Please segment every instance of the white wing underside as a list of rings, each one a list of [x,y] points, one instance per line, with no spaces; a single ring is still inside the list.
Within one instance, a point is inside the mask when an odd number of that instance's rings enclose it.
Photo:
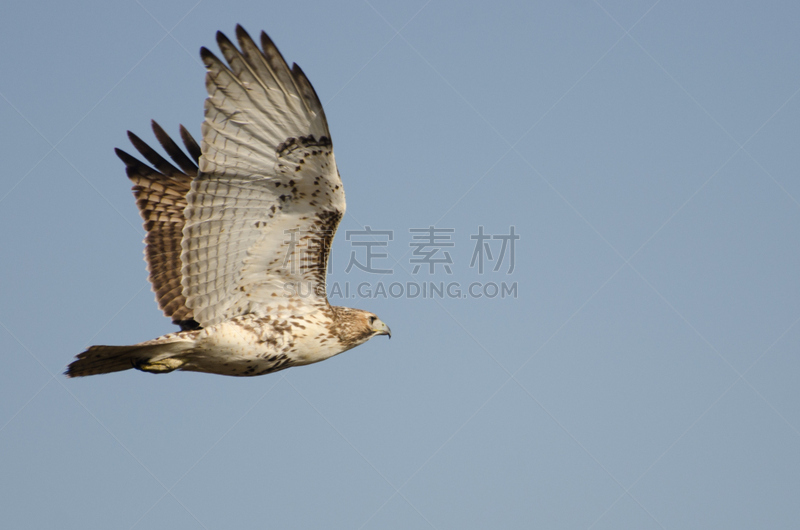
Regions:
[[[186,303],[201,326],[210,326],[241,314],[274,315],[287,311],[297,314],[317,310],[328,302],[324,294],[327,257],[334,232],[345,211],[345,196],[336,166],[325,116],[315,92],[297,65],[291,71],[270,40],[262,33],[263,54],[241,28],[236,28],[241,52],[220,33],[217,40],[230,69],[204,48],[201,53],[208,70],[206,80],[208,95],[205,106],[199,173],[188,193],[182,244],[182,285]],[[290,285],[302,285],[301,295],[313,289],[311,296],[288,296],[297,290]]]

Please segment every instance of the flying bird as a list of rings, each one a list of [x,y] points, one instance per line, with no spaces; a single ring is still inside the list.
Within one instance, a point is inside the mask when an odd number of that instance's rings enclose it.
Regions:
[[[269,37],[262,31],[260,49],[241,26],[236,27],[238,47],[219,31],[216,40],[227,65],[205,47],[199,52],[207,70],[205,112],[200,145],[182,125],[179,133],[186,152],[155,122],[151,122],[156,138],[172,161],[168,161],[130,131],[130,142],[151,166],[117,148],[116,153],[125,164],[146,232],[145,259],[159,308],[182,330],[137,344],[126,346],[91,346],[67,367],[66,376],[77,377],[134,369],[154,373],[166,373],[178,370],[251,377],[324,360],[381,335],[392,336],[389,327],[369,311],[329,305],[324,287],[330,248],[337,227],[345,212],[345,195],[335,160],[326,118],[318,96],[299,65],[289,67]]]

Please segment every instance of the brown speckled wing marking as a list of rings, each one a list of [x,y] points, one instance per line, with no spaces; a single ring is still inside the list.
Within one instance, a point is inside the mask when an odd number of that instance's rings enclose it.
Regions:
[[[344,193],[336,165],[327,124],[320,101],[299,66],[290,69],[270,39],[262,32],[260,49],[240,26],[236,31],[240,50],[220,32],[216,37],[227,65],[205,48],[200,53],[207,68],[205,114],[199,174],[188,195],[183,243],[183,292],[197,322],[206,327],[246,313],[264,316],[285,310],[298,314],[329,306],[324,295],[326,266],[331,241],[345,210]],[[293,296],[289,284],[299,285],[301,294],[312,291],[322,296]]]
[[[200,158],[200,148],[185,128],[180,127],[180,134],[189,155],[188,157],[154,120],[151,125],[156,137],[166,152],[178,167],[174,166],[132,133],[128,132],[131,142],[143,157],[155,167],[151,167],[118,148],[115,152],[125,164],[127,175],[134,184],[133,189],[139,211],[143,219],[146,232],[145,245],[145,258],[151,284],[156,296],[156,301],[165,314],[184,329],[196,328],[192,310],[187,307],[181,284],[181,243],[187,194],[197,173],[196,161]]]

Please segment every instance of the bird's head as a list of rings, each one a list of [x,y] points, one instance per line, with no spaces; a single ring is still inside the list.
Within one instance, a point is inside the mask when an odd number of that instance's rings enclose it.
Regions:
[[[365,312],[367,315],[367,319],[368,325],[373,336],[380,335],[388,335],[389,338],[391,338],[391,331],[389,327],[374,314]]]
[[[357,309],[338,307],[333,307],[334,312],[339,330],[340,340],[350,348],[363,343],[375,336],[380,335],[387,335],[391,338],[391,329],[372,312]]]

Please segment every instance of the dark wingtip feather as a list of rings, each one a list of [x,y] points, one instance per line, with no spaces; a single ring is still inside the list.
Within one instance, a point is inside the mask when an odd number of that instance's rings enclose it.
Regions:
[[[214,64],[219,62],[215,54],[205,47],[201,47],[200,51],[200,55],[206,67],[210,67]]]
[[[292,67],[291,74],[307,106],[316,114],[317,118],[322,121],[323,127],[327,132],[328,126],[323,107],[318,95],[302,69],[297,63],[293,63]]]
[[[272,40],[265,31],[262,30],[260,37],[262,48],[265,51],[271,48],[277,51],[277,48]],[[280,52],[279,53],[280,56]]]
[[[248,40],[252,42],[252,39],[246,30],[240,25],[242,24],[237,24],[236,29],[236,35],[237,39],[241,44],[242,40]]]
[[[131,143],[146,159],[150,160],[150,156],[156,153],[137,135],[131,131],[127,131],[128,137]]]
[[[220,31],[218,31],[216,35],[216,38],[218,45],[222,48],[227,45],[229,46],[233,46],[233,44],[230,40],[225,34]]]
[[[195,164],[199,165],[199,160],[202,153],[201,149],[199,145],[186,128],[182,125],[180,125],[180,135],[183,142],[186,148],[193,160],[194,160]]]
[[[115,155],[119,157],[127,166],[127,162],[126,160],[133,158],[133,157],[121,149],[119,148],[114,148]]]
[[[186,175],[196,175],[197,171],[197,166],[180,148],[155,120],[152,120],[151,123],[155,136],[163,148],[170,157]]]
[[[117,148],[115,150],[116,155],[122,160],[125,165],[126,173],[127,177],[133,181],[138,186],[142,177],[151,181],[155,173],[150,167],[121,149]]]
[[[115,148],[115,153],[123,162],[127,167],[136,165],[141,163],[140,161],[123,150],[119,148]]]
[[[164,175],[171,176],[182,175],[181,171],[176,168],[136,135],[129,131],[128,135],[131,142],[138,151],[143,156],[159,171]],[[163,134],[165,138],[170,139],[156,123],[154,128],[157,138],[159,129]],[[171,140],[168,141],[174,144]],[[170,149],[164,148],[168,151]]]
[[[236,32],[236,37],[243,54],[247,57],[249,57],[248,50],[249,46],[258,50],[258,47],[249,34],[241,25],[237,25]]]
[[[160,140],[160,137],[164,136],[168,137],[162,127],[153,119],[151,119],[151,127],[156,137]]]

